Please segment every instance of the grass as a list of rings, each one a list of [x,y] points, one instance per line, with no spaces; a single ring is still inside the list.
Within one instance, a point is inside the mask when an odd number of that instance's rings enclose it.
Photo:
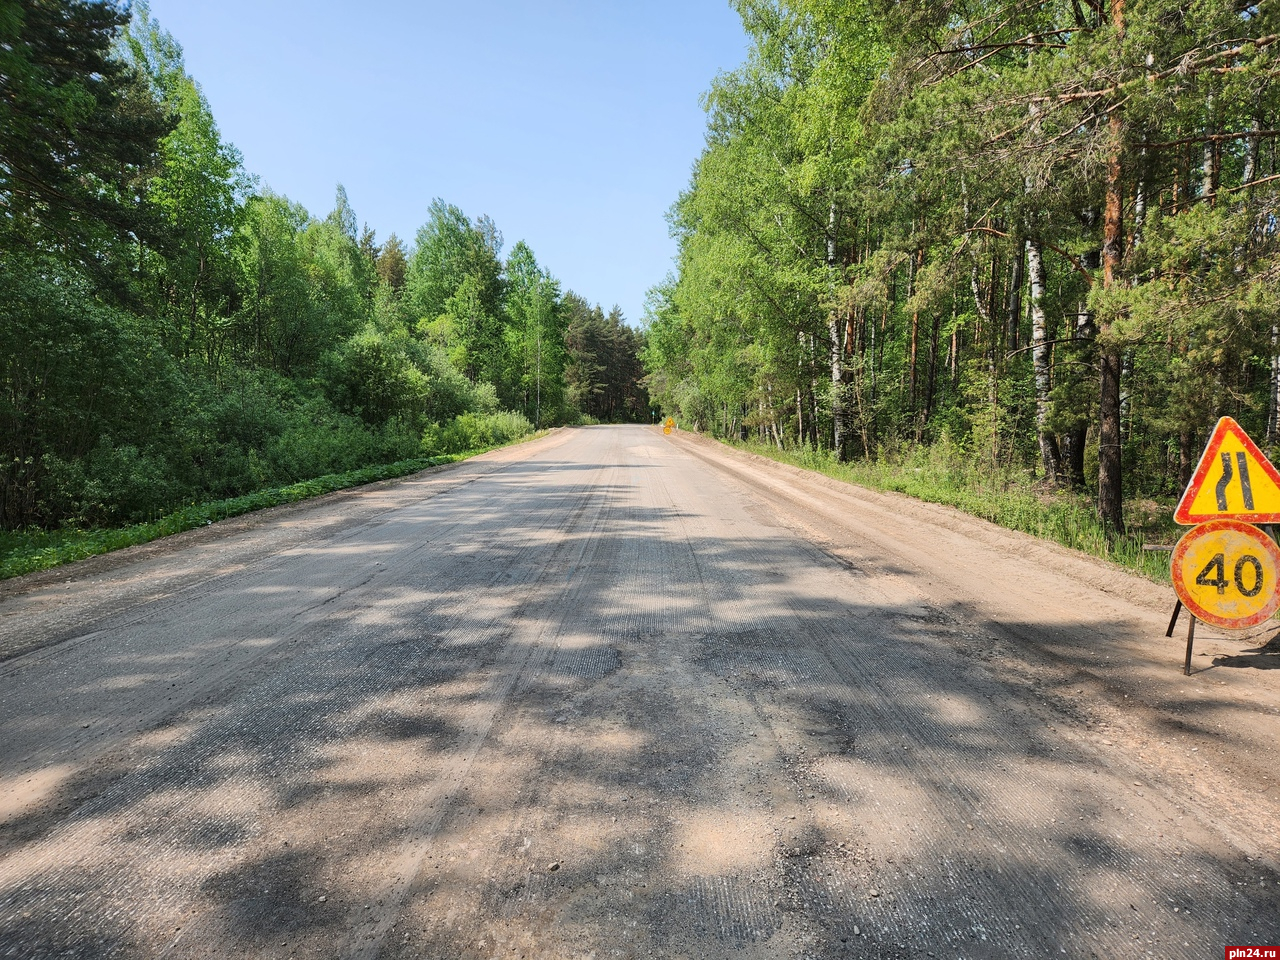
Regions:
[[[1136,500],[1126,504],[1127,535],[1110,542],[1090,500],[1080,494],[1038,486],[1024,473],[1000,473],[976,467],[955,451],[941,447],[913,449],[874,461],[836,462],[827,453],[811,450],[781,450],[765,444],[745,443],[735,445],[767,458],[824,474],[831,478],[880,491],[898,492],[928,502],[950,506],[1009,529],[1027,533],[1112,562],[1160,583],[1170,583],[1169,554],[1142,550],[1143,543],[1173,544],[1183,530],[1172,522],[1172,506]]]
[[[405,460],[322,477],[215,502],[191,504],[153,521],[118,528],[0,531],[0,580],[58,566],[89,557],[140,544],[242,514],[282,504],[293,503],[335,491],[410,474],[430,467],[464,459],[481,451]]]

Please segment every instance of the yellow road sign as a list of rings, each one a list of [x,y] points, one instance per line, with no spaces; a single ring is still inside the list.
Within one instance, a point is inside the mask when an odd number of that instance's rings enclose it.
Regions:
[[[1218,422],[1193,475],[1175,511],[1174,521],[1183,525],[1193,525],[1220,518],[1232,518],[1250,523],[1280,523],[1280,474],[1233,418],[1223,417]]]
[[[669,435],[672,433],[672,426],[668,424],[664,426],[663,430],[664,434]]]
[[[665,422],[665,427],[670,428],[675,428],[675,423],[674,418],[668,417]]]
[[[1178,543],[1172,555],[1172,579],[1179,598],[1194,616],[1207,623],[1226,628],[1242,629],[1256,626],[1272,616],[1280,605],[1280,548],[1258,528],[1234,519],[1219,519],[1202,524],[1187,532]]]

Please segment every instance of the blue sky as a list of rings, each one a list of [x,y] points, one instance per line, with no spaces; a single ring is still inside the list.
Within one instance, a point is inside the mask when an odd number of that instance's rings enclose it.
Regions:
[[[727,0],[427,2],[301,3],[280,0],[150,0],[151,15],[183,46],[188,71],[201,84],[224,138],[241,149],[247,171],[320,217],[332,209],[336,184],[343,183],[357,215],[384,239],[393,232],[410,242],[437,195],[471,215],[489,214],[505,236],[505,251],[523,238],[563,286],[606,308],[618,303],[632,325],[641,321],[645,291],[672,269],[675,250],[663,215],[687,182],[703,143],[705,119],[698,100],[718,72],[735,68],[746,56],[746,38]]]

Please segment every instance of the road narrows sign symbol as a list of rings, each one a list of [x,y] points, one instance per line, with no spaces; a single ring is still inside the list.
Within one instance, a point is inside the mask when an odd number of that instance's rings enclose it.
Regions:
[[[1230,629],[1242,629],[1256,626],[1271,617],[1280,606],[1280,548],[1257,527],[1235,519],[1218,519],[1202,524],[1187,532],[1176,545],[1172,555],[1172,578],[1177,595],[1192,614],[1203,622]]]
[[[1231,518],[1251,523],[1280,523],[1280,474],[1234,419],[1224,416],[1218,422],[1174,514],[1175,522],[1182,525],[1193,525],[1220,518]]]

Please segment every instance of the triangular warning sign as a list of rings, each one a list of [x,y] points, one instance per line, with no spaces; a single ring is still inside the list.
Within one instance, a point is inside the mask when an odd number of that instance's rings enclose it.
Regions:
[[[1175,522],[1182,525],[1194,525],[1220,518],[1232,518],[1255,524],[1280,523],[1280,474],[1232,417],[1221,417],[1212,434],[1192,478],[1180,500],[1174,515]]]

